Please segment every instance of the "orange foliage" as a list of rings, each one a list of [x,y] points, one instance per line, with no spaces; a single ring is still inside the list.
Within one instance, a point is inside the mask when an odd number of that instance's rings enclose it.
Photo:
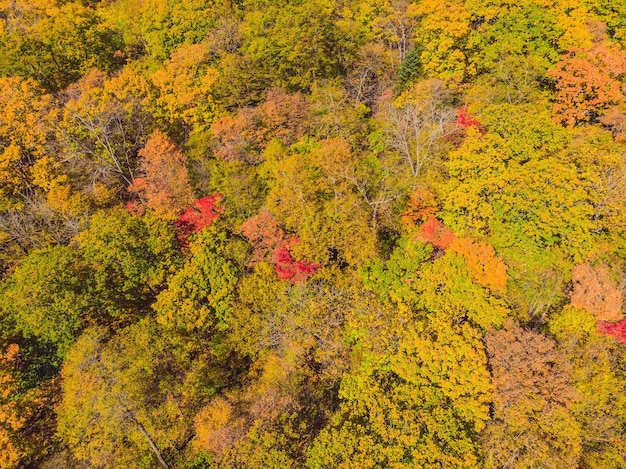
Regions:
[[[421,188],[417,188],[411,195],[408,204],[408,208],[402,214],[402,220],[405,225],[414,225],[425,221],[438,212],[439,208],[433,193],[425,189]]]
[[[557,96],[554,111],[558,119],[568,125],[573,125],[579,122],[591,121],[600,115],[609,107],[624,101],[623,85],[620,81],[620,77],[626,74],[626,51],[608,44],[599,44],[588,51],[572,51],[558,63],[549,73],[556,79]]]
[[[18,467],[20,461],[25,454],[23,450],[15,444],[18,442],[12,437],[23,428],[26,422],[26,418],[21,413],[17,405],[17,401],[13,398],[17,392],[17,386],[11,374],[11,369],[15,368],[16,362],[20,360],[19,351],[19,346],[15,344],[10,344],[5,353],[0,353],[0,468],[5,468]]]
[[[263,159],[261,152],[262,148],[270,141],[275,138],[279,139],[286,145],[290,145],[298,141],[305,133],[308,109],[306,102],[300,92],[290,95],[279,89],[274,89],[268,93],[266,101],[255,108],[247,107],[241,110],[233,117],[225,117],[217,121],[211,128],[216,141],[216,154],[221,158],[227,161],[239,160],[254,164],[260,163]]]
[[[222,397],[215,397],[210,404],[202,409],[195,417],[194,424],[196,435],[194,442],[195,449],[199,451],[204,450],[209,452],[218,459],[221,458],[224,452],[233,447],[237,440],[242,437],[245,432],[244,419],[234,417],[234,411],[233,407],[229,401]]]
[[[450,247],[455,239],[455,234],[449,230],[437,219],[431,216],[427,221],[422,224],[418,233],[417,238],[420,241],[432,244],[434,246],[441,249],[446,249]]]
[[[128,190],[139,195],[145,202],[146,207],[154,210],[155,214],[161,217],[173,220],[187,207],[192,203],[194,198],[189,179],[185,158],[182,153],[168,136],[157,130],[150,137],[145,146],[139,153],[140,159],[139,168],[142,175],[136,178]]]
[[[258,214],[241,225],[241,233],[249,240],[253,248],[252,258],[250,264],[254,265],[261,261],[266,260],[274,265],[279,280],[289,281],[294,284],[304,281],[319,269],[320,265],[303,260],[294,260],[291,254],[290,247],[299,240],[291,236],[286,235],[280,225],[267,209],[263,208]]]
[[[283,244],[285,239],[285,234],[279,223],[266,208],[262,208],[257,215],[244,222],[241,227],[241,232],[248,240],[252,245],[253,249],[252,258],[250,264],[254,265],[263,260],[270,260],[269,256]]]
[[[586,310],[594,314],[599,321],[619,321],[622,317],[621,311],[623,299],[622,292],[615,286],[610,277],[609,270],[604,266],[593,267],[588,264],[580,264],[574,268],[572,273],[573,289],[571,296],[571,305]]]
[[[457,238],[452,244],[450,249],[463,257],[470,271],[479,285],[498,291],[504,291],[507,283],[507,267],[501,258],[497,257],[493,246],[467,238]]]

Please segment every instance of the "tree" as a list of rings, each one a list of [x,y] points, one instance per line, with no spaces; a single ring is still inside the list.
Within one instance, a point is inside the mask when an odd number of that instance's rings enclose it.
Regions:
[[[198,133],[207,130],[215,118],[216,111],[213,96],[213,88],[218,76],[215,69],[209,67],[210,58],[208,46],[204,44],[182,45],[172,53],[170,58],[165,61],[164,65],[149,77],[159,91],[159,95],[155,102],[162,118],[171,124],[182,124],[186,134],[193,132]]]
[[[111,464],[129,467],[143,463],[153,466],[170,467],[165,455],[174,456],[178,447],[183,448],[188,424],[183,413],[187,411],[184,405],[178,405],[177,397],[168,393],[168,388],[163,381],[159,387],[159,368],[169,362],[170,369],[178,373],[175,362],[163,347],[163,343],[156,340],[157,335],[153,324],[146,320],[121,331],[117,336],[108,339],[105,330],[99,328],[86,331],[69,353],[61,373],[63,397],[57,408],[58,418],[58,434],[69,447],[77,460],[98,467]]]
[[[106,71],[113,71],[121,65],[116,52],[124,48],[120,34],[103,24],[97,12],[92,8],[77,2],[28,2],[18,1],[12,3],[3,17],[3,32],[0,39],[4,53],[0,65],[0,76],[17,75],[34,79],[48,91],[60,91],[86,74],[90,69],[97,68]]]
[[[318,269],[321,265],[302,260],[294,260],[289,249],[300,241],[296,238],[286,235],[280,225],[266,209],[262,209],[259,214],[245,222],[241,227],[241,232],[253,245],[252,258],[250,264],[254,265],[261,260],[267,260],[273,263],[279,279],[296,283],[304,281]]]
[[[267,161],[267,166],[274,181],[267,197],[267,209],[278,216],[286,231],[293,233],[300,242],[290,246],[292,257],[323,265],[334,263],[339,264],[343,262],[355,266],[373,257],[376,243],[370,209],[352,180],[359,160],[347,141],[338,138],[325,140],[319,143],[305,138],[301,143],[294,145],[288,154],[277,153],[273,155],[273,161]]]
[[[228,258],[228,239],[226,233],[216,228],[211,228],[200,232],[190,245],[191,257],[185,264],[171,279],[166,290],[160,294],[154,306],[159,323],[176,330],[185,335],[196,334],[207,337],[219,330],[225,330],[234,305],[234,294],[238,270],[236,264]]]
[[[0,79],[0,191],[3,198],[3,208],[19,206],[22,201],[20,197],[27,197],[35,191],[34,174],[34,166],[47,156],[47,147],[51,136],[50,130],[46,125],[48,110],[51,105],[51,97],[45,94],[32,79],[24,79],[17,77]]]
[[[99,184],[118,192],[123,188],[133,183],[135,177],[138,151],[143,147],[152,127],[153,120],[147,109],[152,91],[147,80],[129,69],[125,69],[118,75],[109,79],[103,72],[94,70],[74,85],[65,91],[62,116],[56,128],[58,139],[63,157],[75,167],[68,171],[77,180],[79,187],[94,190]]]
[[[176,230],[178,239],[182,246],[187,246],[188,240],[191,234],[198,233],[204,229],[212,225],[215,220],[220,217],[223,210],[223,205],[221,204],[222,198],[221,194],[217,193],[197,200],[182,213],[174,225]]]
[[[620,369],[619,344],[597,332],[597,320],[590,312],[573,307],[567,306],[551,319],[548,326],[571,365],[573,382],[580,397],[573,405],[572,411],[581,428],[582,454],[579,465],[585,469],[599,468],[616,469],[626,464],[625,442],[621,430],[626,422],[624,389],[626,382]]]
[[[502,330],[493,330],[486,335],[486,346],[494,391],[493,417],[488,423],[481,436],[485,468],[496,468],[506,466],[515,468],[548,467],[552,468],[571,467],[576,465],[581,455],[581,429],[572,412],[572,407],[578,398],[571,376],[571,369],[563,353],[556,346],[555,342],[539,333],[531,330],[525,330],[510,319]]]
[[[213,2],[208,3],[202,0],[174,0],[163,3],[157,0],[150,0],[143,3],[139,13],[138,26],[148,54],[160,61],[166,60],[180,45],[194,45],[200,43],[216,25],[220,12],[220,5]],[[221,7],[228,16],[236,14],[227,7]]]
[[[53,408],[59,392],[57,380],[51,379],[41,370],[37,370],[36,358],[32,356],[30,344],[24,343],[25,347],[21,348],[19,344],[11,342],[0,353],[0,468],[5,469],[29,465],[40,465],[55,448],[54,434],[55,426]],[[33,371],[40,371],[33,381]]]
[[[362,467],[449,467],[480,468],[479,448],[475,442],[475,432],[480,431],[488,417],[488,405],[491,398],[486,359],[479,337],[468,325],[456,326],[438,324],[432,329],[420,321],[398,333],[397,351],[387,350],[381,355],[367,355],[364,349],[360,367],[344,377],[340,390],[341,404],[339,410],[325,429],[319,434],[308,453],[307,466],[313,468],[331,467],[344,468],[356,466]]]
[[[247,25],[241,51],[245,60],[254,66],[256,74],[266,86],[280,86],[292,90],[302,90],[310,88],[316,80],[338,76],[344,70],[352,45],[349,36],[334,20],[339,13],[336,6],[324,0],[315,0],[300,4],[265,4],[248,12],[244,19]]]
[[[550,71],[550,75],[556,80],[557,95],[554,110],[557,119],[567,125],[573,125],[577,123],[593,121],[612,105],[619,104],[626,99],[622,90],[623,84],[620,79],[626,72],[626,51],[609,43],[596,45],[588,50],[578,50],[572,51],[567,55]]]
[[[32,251],[3,284],[0,290],[0,309],[3,323],[12,324],[27,337],[34,337],[38,340],[55,348],[59,357],[63,357],[79,332],[96,318],[92,316],[97,302],[90,298],[90,292],[92,288],[91,272],[82,259],[79,252],[74,247],[59,246],[48,249]]]
[[[389,147],[399,152],[404,160],[409,173],[414,181],[420,174],[437,155],[445,143],[445,138],[451,131],[450,125],[454,120],[454,112],[447,104],[450,94],[443,83],[437,80],[427,80],[414,85],[405,92],[393,103],[389,102],[382,113],[386,122],[387,142]],[[412,186],[417,187],[415,181]]]
[[[191,204],[194,198],[189,179],[185,157],[168,136],[159,131],[155,131],[148,139],[144,148],[139,151],[140,160],[138,166],[139,175],[128,189],[131,192],[137,193],[145,202],[146,208],[152,209],[156,215],[172,221],[186,208]]]
[[[573,290],[571,296],[571,302],[572,306],[589,311],[600,321],[619,321],[622,317],[622,306],[623,298],[622,291],[614,285],[610,277],[610,273],[606,266],[600,265],[595,268],[588,264],[580,264],[574,268],[572,274]]]
[[[280,89],[273,89],[268,92],[266,100],[257,107],[247,107],[241,110],[233,117],[227,116],[220,119],[213,125],[212,132],[215,139],[217,156],[227,161],[239,160],[252,164],[257,164],[263,161],[264,157],[263,152],[265,146],[273,139],[277,139],[287,146],[294,144],[304,136],[307,127],[308,105],[301,93],[288,94]]]
[[[89,228],[76,237],[75,241],[80,247],[84,260],[93,272],[94,290],[92,294],[98,300],[101,313],[107,313],[110,317],[128,321],[148,311],[157,294],[165,287],[169,278],[177,269],[180,264],[180,254],[173,228],[170,224],[149,214],[139,217],[133,216],[121,207],[106,211],[100,211],[90,218]]]
[[[414,34],[415,38],[420,44],[420,49],[416,49],[424,71],[428,76],[448,82],[460,82],[474,76],[478,71],[473,59],[475,44],[474,32],[471,27],[471,21],[472,17],[465,2],[455,1],[445,1],[445,7],[439,3],[428,0],[418,3],[412,3],[407,12],[410,18],[417,23]]]

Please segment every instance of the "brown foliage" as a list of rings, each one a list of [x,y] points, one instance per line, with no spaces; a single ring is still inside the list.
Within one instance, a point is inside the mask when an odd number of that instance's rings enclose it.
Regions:
[[[232,403],[226,398],[222,397],[216,397],[211,403],[202,409],[196,416],[194,420],[194,426],[196,434],[194,442],[194,446],[197,451],[204,450],[209,452],[218,459],[221,458],[226,451],[234,446],[237,441],[245,434],[246,427],[244,418],[238,418],[235,414],[235,410]]]
[[[274,89],[268,93],[266,101],[257,107],[247,107],[242,109],[233,117],[227,116],[217,121],[211,129],[216,140],[216,154],[221,158],[227,161],[239,160],[253,164],[257,164],[263,161],[262,150],[265,145],[274,138],[278,138],[286,145],[290,145],[296,142],[305,134],[308,109],[306,101],[300,93],[288,94],[279,89]]]
[[[579,429],[570,409],[577,397],[576,391],[572,384],[569,364],[561,350],[557,349],[555,342],[538,332],[526,330],[509,319],[503,330],[491,330],[486,337],[486,347],[492,374],[494,393],[493,417],[482,434],[482,442],[486,468],[499,468],[503,467],[518,468],[540,467],[551,468],[575,467],[581,451]]]
[[[576,396],[574,389],[571,385],[569,366],[564,356],[553,341],[540,333],[523,328],[510,319],[502,330],[493,330],[486,335],[487,352],[492,372],[492,380],[495,390],[494,402],[496,413],[504,411],[511,406],[530,400],[530,406],[538,410],[558,405],[569,406]]]
[[[129,191],[138,194],[145,202],[145,206],[153,210],[159,216],[169,219],[174,219],[193,202],[194,198],[189,179],[185,158],[182,153],[167,135],[157,130],[150,137],[145,146],[139,153],[140,159],[139,168],[142,174],[136,178],[133,184],[129,186]]]
[[[623,316],[621,312],[623,299],[622,292],[615,286],[610,277],[609,269],[605,266],[601,265],[594,268],[588,264],[580,264],[574,268],[572,273],[573,289],[571,296],[571,305],[586,310],[594,314],[599,321],[619,321]]]

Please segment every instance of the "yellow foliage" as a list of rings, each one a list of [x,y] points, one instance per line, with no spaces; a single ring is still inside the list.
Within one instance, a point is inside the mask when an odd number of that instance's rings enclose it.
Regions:
[[[198,452],[203,450],[208,451],[218,458],[228,449],[233,445],[237,438],[243,434],[241,422],[232,422],[234,410],[230,402],[225,397],[216,397],[205,407],[197,414],[194,420],[195,437],[193,441],[193,447]]]
[[[218,76],[217,71],[206,66],[210,57],[208,46],[204,44],[194,44],[192,45],[184,45],[173,52],[170,59],[165,62],[164,67],[151,75],[151,80],[160,91],[160,95],[157,99],[157,103],[167,120],[180,119],[187,125],[197,131],[206,130],[213,120],[215,115],[211,93]]]

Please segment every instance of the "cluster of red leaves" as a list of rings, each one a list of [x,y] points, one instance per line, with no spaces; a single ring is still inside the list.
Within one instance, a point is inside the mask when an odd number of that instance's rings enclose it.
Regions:
[[[455,240],[455,234],[444,226],[443,223],[434,217],[430,217],[426,222],[422,224],[416,238],[420,241],[429,243],[438,248],[443,249],[449,248]]]
[[[626,343],[626,318],[618,322],[612,322],[598,321],[598,331],[603,334],[607,334],[615,337],[618,341],[622,343]]]
[[[186,245],[188,237],[193,233],[196,233],[209,226],[221,215],[222,207],[219,205],[222,198],[221,194],[216,193],[209,196],[199,199],[181,215],[175,223],[175,227],[178,238],[182,245]]]
[[[316,272],[320,265],[303,260],[294,260],[291,254],[290,247],[299,241],[295,238],[287,236],[276,220],[266,209],[262,209],[257,215],[244,223],[241,227],[242,234],[249,240],[253,248],[251,263],[253,265],[265,259],[274,265],[277,276],[280,280],[296,283],[302,282]]]
[[[477,128],[483,136],[487,132],[482,123],[477,120],[470,115],[466,107],[462,107],[459,111],[456,123],[465,129],[473,127]]]
[[[299,283],[305,281],[318,270],[321,264],[311,263],[305,260],[297,260],[293,259],[289,250],[288,243],[284,243],[286,244],[279,246],[273,254],[276,274],[279,280],[288,281],[294,283]],[[297,240],[293,240],[292,242],[297,242]]]

